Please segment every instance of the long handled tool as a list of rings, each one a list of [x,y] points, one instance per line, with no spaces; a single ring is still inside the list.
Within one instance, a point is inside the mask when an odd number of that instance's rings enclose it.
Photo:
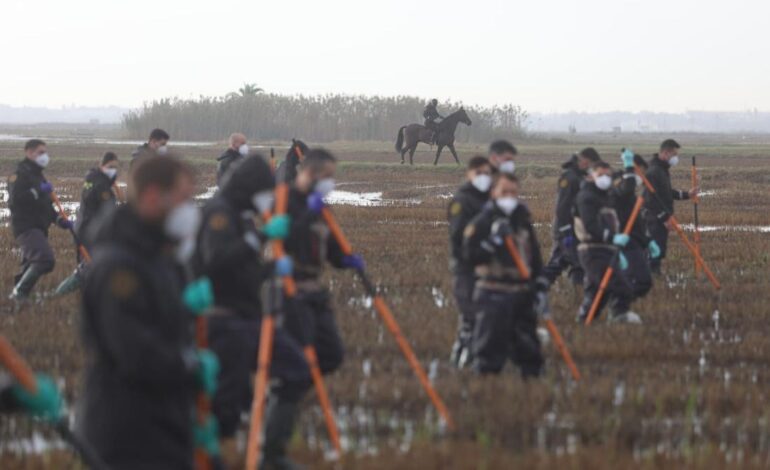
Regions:
[[[700,255],[700,245],[701,237],[699,225],[698,207],[699,203],[699,196],[697,193],[693,199],[694,223],[694,245],[698,254]],[[692,187],[698,187],[698,177],[696,161],[696,157],[692,155],[691,180]],[[695,265],[695,277],[698,278],[700,270],[700,266],[696,258]]]
[[[381,294],[379,294],[364,270],[357,270],[368,295],[373,298],[373,304],[388,329],[394,337],[403,354],[415,373],[423,388],[437,410],[448,427],[452,430],[456,428],[449,412],[441,398],[430,382],[423,368],[420,364],[415,354],[402,332],[391,311]],[[331,211],[328,207],[323,207],[322,216],[336,241],[345,255],[349,256],[353,254],[352,246],[345,236]]]
[[[705,262],[695,246],[692,243],[689,239],[673,214],[669,214],[669,221],[697,262],[706,275],[709,280],[716,290],[721,290],[721,284]],[[636,172],[641,178],[646,188],[657,200],[660,206],[665,210],[665,206],[657,193],[642,170],[636,165]]]
[[[570,371],[575,381],[579,381],[581,377],[580,373],[561,335],[551,317],[551,312],[546,310],[542,316],[549,332],[554,341],[555,346],[562,356]],[[523,280],[529,280],[531,276],[529,270],[522,260],[520,253],[514,242],[512,235],[505,236],[505,245],[519,272]]]
[[[0,334],[0,361],[11,374],[22,388],[31,394],[37,394],[37,382],[33,372],[27,363],[4,337]],[[67,443],[73,447],[87,466],[93,470],[106,470],[107,467],[93,449],[84,441],[74,434],[67,424],[66,419],[63,417],[53,424],[56,430]]]
[[[208,425],[212,415],[211,408],[211,400],[205,391],[200,391],[196,398],[196,418],[199,426],[204,427]],[[199,313],[195,320],[195,326],[196,344],[199,349],[208,349],[208,334],[207,321],[205,313]],[[196,446],[194,454],[195,466],[195,470],[211,470],[217,467],[212,457],[205,448]]]
[[[260,347],[258,355],[258,366],[252,408],[252,417],[247,448],[247,470],[256,469],[260,456],[262,423],[264,419],[264,406],[268,383],[269,371],[272,355],[275,320],[274,316],[277,305],[276,299],[280,294],[277,282],[273,280],[273,284],[270,290],[270,305],[267,314],[263,317],[260,334]],[[308,342],[303,347],[303,351],[309,366],[314,385],[325,419],[331,442],[337,453],[341,453],[341,445],[339,434],[324,383],[314,346]],[[288,202],[288,186],[287,182],[280,182],[276,188],[276,215],[286,214]],[[296,287],[292,276],[285,276],[280,281],[287,299],[293,298],[296,294]],[[272,250],[275,259],[279,259],[285,255],[283,244],[281,240],[273,240],[272,245]]]
[[[590,309],[585,321],[585,325],[590,325],[598,310],[610,280],[614,272],[614,265],[622,250],[619,249],[613,256],[601,280],[598,291],[595,295]],[[644,203],[644,197],[638,196],[630,216],[623,231],[624,235],[630,235],[634,225]]]
[[[73,227],[70,227],[70,231],[71,233],[83,260],[87,263],[91,263],[91,258],[89,253],[85,247],[80,241]],[[60,217],[64,220],[69,221],[69,219],[65,211],[57,194],[53,191],[49,194],[51,194],[51,198],[57,208]]]

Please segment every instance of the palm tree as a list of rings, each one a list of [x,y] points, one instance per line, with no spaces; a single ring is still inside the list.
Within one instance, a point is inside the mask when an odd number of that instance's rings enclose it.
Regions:
[[[238,91],[242,97],[252,97],[264,92],[264,89],[260,87],[253,83],[245,83]]]

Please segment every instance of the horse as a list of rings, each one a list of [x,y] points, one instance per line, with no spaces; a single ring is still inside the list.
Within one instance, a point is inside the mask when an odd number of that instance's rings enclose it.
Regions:
[[[436,165],[445,146],[449,148],[458,166],[460,162],[454,146],[455,134],[458,123],[463,123],[470,127],[472,122],[464,108],[460,108],[459,110],[449,115],[445,119],[438,123],[438,129],[436,133],[436,143],[438,147],[434,163]],[[415,123],[407,126],[403,126],[399,129],[395,147],[397,152],[401,153],[401,164],[405,163],[404,156],[408,150],[410,159],[410,165],[413,165],[413,156],[417,147],[420,142],[426,143],[432,145],[432,140],[433,132],[425,126]]]
[[[292,139],[292,145],[288,150],[283,161],[276,170],[276,181],[281,182],[292,183],[297,175],[297,167],[301,162],[303,157],[309,150],[308,146],[302,141],[298,139]]]

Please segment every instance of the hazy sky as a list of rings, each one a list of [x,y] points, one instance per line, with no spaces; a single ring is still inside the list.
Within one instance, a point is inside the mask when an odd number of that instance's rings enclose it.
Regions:
[[[246,82],[255,82],[269,91],[288,94],[337,92],[392,95],[409,94],[481,104],[516,103],[531,111],[587,111],[626,110],[683,111],[687,109],[740,110],[754,107],[770,111],[770,3],[766,0],[500,0],[327,0],[211,1],[189,0],[3,0],[0,4],[0,42],[3,46],[0,73],[0,104],[60,106],[65,104],[138,106],[144,101],[170,96],[218,95],[233,91]]]

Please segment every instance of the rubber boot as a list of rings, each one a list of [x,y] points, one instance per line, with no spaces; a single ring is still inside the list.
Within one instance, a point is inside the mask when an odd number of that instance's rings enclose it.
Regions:
[[[35,265],[31,265],[24,273],[15,286],[9,297],[9,299],[21,302],[28,300],[30,293],[39,279],[44,273],[42,269]]]
[[[285,454],[299,413],[299,403],[283,400],[273,395],[269,401],[267,410],[262,461],[259,466],[260,470],[300,470],[304,468],[292,462]]]
[[[76,271],[60,283],[53,293],[54,296],[62,296],[76,291],[80,288],[81,282],[81,276],[78,270]]]

